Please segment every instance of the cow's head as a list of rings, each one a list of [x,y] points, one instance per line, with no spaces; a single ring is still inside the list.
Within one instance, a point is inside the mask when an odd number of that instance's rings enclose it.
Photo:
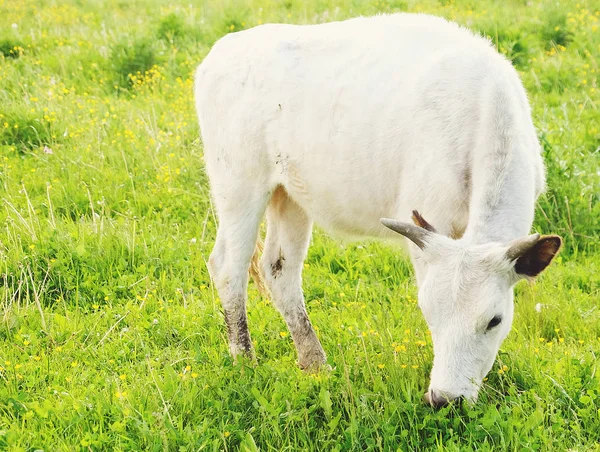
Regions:
[[[423,260],[425,271],[421,278],[418,297],[420,307],[431,331],[434,351],[434,359],[429,389],[424,398],[434,407],[440,407],[455,399],[462,398],[475,402],[484,377],[490,371],[500,346],[510,329],[513,319],[513,285],[522,278],[533,278],[546,268],[560,249],[562,239],[557,236],[530,235],[509,243],[492,243],[472,245],[463,240],[454,240],[438,233],[415,211],[413,219],[417,225],[382,218],[382,224],[413,242],[418,248],[419,258]]]

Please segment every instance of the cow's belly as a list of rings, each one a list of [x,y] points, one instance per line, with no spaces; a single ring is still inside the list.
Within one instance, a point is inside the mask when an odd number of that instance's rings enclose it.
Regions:
[[[470,197],[470,189],[454,178],[447,175],[438,179],[440,183],[434,183],[430,180],[421,184],[403,169],[390,165],[386,167],[378,162],[373,162],[347,169],[343,172],[337,171],[335,165],[311,165],[290,160],[278,181],[295,201],[303,208],[316,224],[333,234],[351,238],[372,237],[384,238],[390,236],[389,231],[380,224],[380,218],[394,218],[409,222],[413,210],[417,210],[442,233],[456,237],[461,235],[467,223]],[[433,168],[431,173],[437,172]]]
[[[380,180],[371,178],[368,170],[361,174],[357,171],[346,169],[342,172],[335,164],[316,166],[290,159],[280,180],[287,192],[307,213],[318,225],[332,233],[348,237],[379,236],[386,231],[380,225],[379,218],[396,216],[398,200],[394,188],[397,184],[392,179],[386,187]]]

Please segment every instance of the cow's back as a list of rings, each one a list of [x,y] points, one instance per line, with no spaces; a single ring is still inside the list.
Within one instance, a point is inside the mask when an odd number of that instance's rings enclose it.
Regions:
[[[527,119],[529,113],[526,98],[513,68],[483,39],[443,19],[425,15],[397,14],[311,26],[267,25],[227,36],[217,43],[197,71],[196,98],[209,176],[213,179],[248,175],[268,186],[283,185],[291,196],[320,224],[330,229],[357,235],[378,235],[381,230],[378,219],[385,216],[405,217],[414,208],[429,212],[428,218],[441,225],[442,232],[464,228],[467,220],[470,189],[468,185],[473,157],[479,137],[482,105],[491,90],[506,91],[511,98],[508,107]]]

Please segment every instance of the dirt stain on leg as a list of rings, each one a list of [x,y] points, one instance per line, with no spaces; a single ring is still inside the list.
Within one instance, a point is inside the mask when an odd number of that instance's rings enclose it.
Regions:
[[[281,247],[279,251],[279,256],[277,260],[272,264],[271,265],[271,271],[273,278],[277,278],[282,275],[283,269],[283,264],[285,260]]]
[[[230,345],[233,349],[242,351],[249,355],[252,353],[252,344],[248,328],[247,319],[245,313],[239,314],[235,312],[224,311],[224,316],[227,328]]]

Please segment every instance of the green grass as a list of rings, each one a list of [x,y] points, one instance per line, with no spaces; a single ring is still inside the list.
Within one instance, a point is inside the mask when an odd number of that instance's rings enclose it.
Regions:
[[[267,0],[182,2],[140,1],[0,1],[0,110],[0,449],[17,450],[410,450],[415,449],[600,450],[600,389],[598,371],[600,344],[600,85],[600,5],[591,1],[539,2],[452,1]],[[528,90],[547,165],[549,189],[538,203],[535,229],[560,234],[567,240],[562,254],[536,283],[517,285],[516,320],[476,405],[433,410],[422,403],[432,359],[431,339],[415,301],[416,291],[409,262],[392,249],[376,243],[342,245],[316,230],[306,264],[304,285],[309,311],[334,370],[310,376],[296,369],[294,348],[280,315],[250,287],[249,323],[259,363],[234,363],[228,355],[223,317],[205,266],[216,232],[192,99],[192,72],[219,36],[267,22],[314,23],[385,11],[427,11],[450,18],[488,35],[518,69]]]

